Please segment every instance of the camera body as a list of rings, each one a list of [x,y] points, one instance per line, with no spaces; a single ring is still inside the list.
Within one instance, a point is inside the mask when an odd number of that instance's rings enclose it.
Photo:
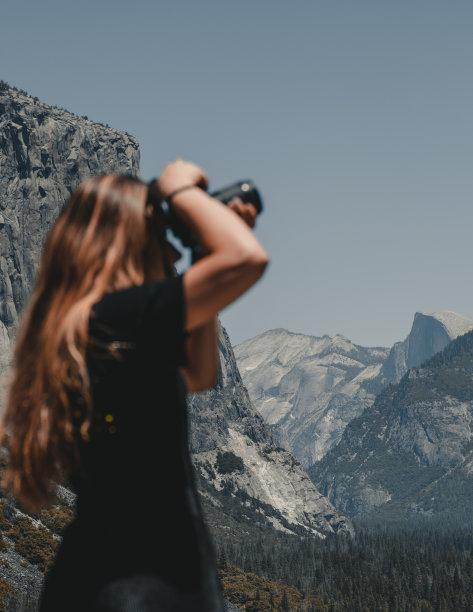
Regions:
[[[235,198],[239,198],[245,203],[249,203],[253,204],[257,211],[258,215],[262,212],[263,208],[262,200],[258,190],[252,180],[241,180],[219,190],[210,193],[211,196],[225,204],[227,204]],[[195,251],[197,248],[197,244],[190,230],[173,212],[170,206],[165,208],[161,207],[165,218],[166,225],[185,247],[189,247]]]
[[[263,206],[261,197],[253,181],[249,180],[242,180],[220,190],[210,193],[211,196],[225,204],[228,204],[233,198],[239,198],[244,202],[253,204],[259,214],[263,211]]]

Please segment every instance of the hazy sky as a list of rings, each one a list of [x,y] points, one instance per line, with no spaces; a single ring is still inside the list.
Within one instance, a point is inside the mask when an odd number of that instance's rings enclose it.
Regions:
[[[266,207],[256,232],[271,256],[271,266],[262,281],[221,316],[234,344],[269,329],[279,327],[314,335],[342,333],[361,345],[388,345],[407,336],[415,311],[453,310],[473,318],[472,254],[473,200],[473,2],[469,0],[350,0],[152,1],[2,0],[2,34],[0,38],[1,78],[43,100],[135,135],[140,143],[142,177],[149,180],[167,161],[179,156],[195,161],[208,171],[213,189],[242,178],[253,178],[260,188]]]

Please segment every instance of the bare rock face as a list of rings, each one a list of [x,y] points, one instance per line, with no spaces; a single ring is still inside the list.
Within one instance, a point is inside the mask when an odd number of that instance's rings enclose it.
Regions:
[[[190,400],[192,432],[192,448],[195,464],[201,476],[212,487],[207,487],[207,491],[213,491],[213,503],[218,504],[218,492],[230,490],[232,496],[252,500],[258,504],[263,514],[276,528],[290,532],[295,527],[317,534],[352,531],[351,525],[318,491],[312,484],[297,459],[274,443],[270,430],[252,404],[241,379],[227,333],[220,326],[219,333],[220,375],[215,388],[205,393],[193,395]]]
[[[79,183],[91,176],[110,173],[139,174],[139,147],[135,138],[113,129],[78,117],[65,111],[53,108],[15,90],[9,89],[0,93],[0,374],[9,363],[10,348],[22,310],[29,296],[36,274],[38,261],[45,237],[69,196]]]
[[[340,334],[334,337],[325,336],[321,338],[292,333],[282,328],[266,332],[235,347],[235,353],[243,380],[257,409],[271,427],[274,435],[279,444],[296,455],[303,465],[307,467],[324,456],[327,451],[339,441],[347,424],[373,402],[375,396],[370,387],[377,378],[383,363],[388,354],[388,349],[359,347]]]
[[[380,380],[384,382],[397,383],[410,368],[418,366],[431,357],[445,348],[451,341],[473,329],[473,321],[462,315],[451,311],[441,311],[432,313],[415,313],[413,324],[410,332],[404,341],[395,343],[392,348],[380,372]]]

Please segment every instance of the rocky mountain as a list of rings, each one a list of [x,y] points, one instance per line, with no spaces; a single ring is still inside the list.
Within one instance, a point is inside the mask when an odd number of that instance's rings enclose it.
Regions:
[[[256,407],[270,426],[278,443],[295,454],[306,468],[323,457],[340,439],[347,424],[373,403],[376,395],[389,383],[398,382],[408,369],[420,364],[442,349],[456,337],[473,329],[473,321],[449,310],[432,313],[416,313],[410,333],[403,342],[396,343],[390,350],[383,348],[365,348],[354,344],[343,336],[317,338],[301,334],[295,334],[282,329],[271,330],[244,342],[234,349],[244,383]]]
[[[210,391],[192,396],[190,400],[190,409],[192,429],[192,447],[194,462],[200,474],[205,496],[214,506],[220,506],[219,494],[229,494],[234,500],[243,500],[245,504],[257,510],[261,521],[267,521],[280,530],[300,532],[300,528],[311,533],[351,532],[351,526],[313,486],[297,460],[288,452],[276,446],[269,429],[253,406],[241,379],[227,333],[220,326],[219,335],[220,372],[217,386]]]
[[[139,174],[139,147],[136,139],[129,135],[45,104],[4,85],[0,89],[0,375],[9,362],[10,348],[22,309],[31,289],[44,239],[69,195],[81,181],[98,174],[119,173]]]
[[[367,389],[367,382],[377,380],[389,349],[381,348],[365,348],[354,344],[344,336],[338,335],[333,338],[326,336],[321,338],[292,333],[280,328],[266,332],[235,347],[235,354],[244,383],[255,406],[270,426],[279,444],[294,453],[306,468],[324,455],[329,449],[338,442],[347,424],[373,402],[375,397],[371,389]]]
[[[464,316],[451,311],[440,311],[432,313],[423,313],[417,312],[414,317],[413,325],[409,334],[404,341],[395,343],[391,349],[389,355],[380,372],[379,381],[383,386],[388,382],[395,383],[399,382],[403,375],[411,368],[419,365],[447,346],[451,341],[473,329],[473,321]]]
[[[348,425],[339,444],[330,451],[324,458],[309,469],[309,473],[314,482],[339,510],[351,516],[370,516],[384,519],[409,518],[416,516],[445,516],[451,522],[471,521],[473,502],[473,332],[469,332],[450,343],[445,349],[423,365],[409,370],[398,384],[389,386],[379,395],[374,403]]]

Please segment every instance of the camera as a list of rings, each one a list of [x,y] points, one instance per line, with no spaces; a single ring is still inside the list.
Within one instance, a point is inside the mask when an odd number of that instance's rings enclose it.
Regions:
[[[239,198],[245,203],[249,203],[253,204],[259,216],[263,209],[262,199],[258,190],[252,180],[247,179],[239,181],[216,191],[209,193],[209,195],[226,205],[235,198]],[[191,248],[195,252],[198,246],[189,228],[177,217],[166,203],[159,202],[166,226],[171,230],[175,237],[179,239],[183,246]],[[154,179],[149,185],[149,190],[151,195],[151,189]]]
[[[253,181],[249,180],[242,180],[220,190],[210,193],[211,196],[225,204],[228,204],[233,198],[239,198],[244,202],[253,204],[259,214],[263,211],[263,206],[261,197]]]

